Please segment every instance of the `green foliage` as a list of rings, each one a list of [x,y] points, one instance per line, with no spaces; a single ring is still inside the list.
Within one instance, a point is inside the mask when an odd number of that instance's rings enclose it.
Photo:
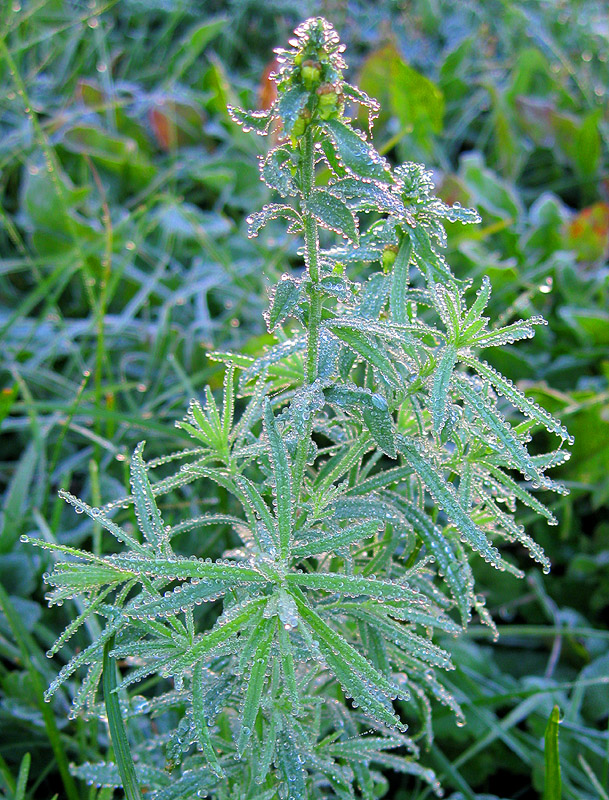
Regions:
[[[343,521],[294,534],[292,557],[340,572],[339,548],[356,555],[355,578],[383,580],[394,544],[405,537],[385,520],[396,513],[414,542],[406,567],[433,553],[449,604],[443,619],[414,602],[363,596],[345,598],[351,637],[384,670],[383,642],[397,636],[404,651],[429,626],[456,668],[445,674],[436,654],[436,678],[459,702],[468,725],[456,727],[452,711],[432,698],[434,743],[424,694],[393,704],[420,750],[418,761],[391,756],[411,752],[404,741],[387,751],[387,733],[370,735],[369,722],[325,710],[318,741],[331,729],[348,731],[315,755],[352,771],[370,794],[421,800],[431,795],[429,766],[460,799],[543,793],[544,731],[554,703],[561,707],[560,753],[563,795],[570,800],[601,798],[606,784],[607,564],[607,313],[607,139],[603,114],[608,80],[603,4],[589,0],[574,5],[465,3],[361,4],[350,2],[323,8],[348,41],[352,79],[382,101],[382,110],[361,91],[342,82],[345,108],[359,123],[339,128],[330,86],[315,94],[325,160],[315,178],[348,225],[355,216],[361,240],[346,247],[322,230],[322,242],[342,264],[319,278],[323,312],[352,300],[375,330],[363,333],[344,315],[331,321],[332,346],[341,348],[337,374],[332,348],[318,366],[322,380],[336,374],[350,386],[302,385],[285,444],[292,469],[311,475],[314,451],[295,453],[293,440],[305,435],[311,414],[351,414],[372,433],[334,462],[323,430],[313,434],[325,467],[309,500],[317,520],[334,508]],[[147,553],[132,505],[121,506],[129,485],[129,454],[146,437],[145,468],[174,553],[219,559],[242,545],[243,502],[266,522],[252,529],[256,548],[278,547],[270,454],[257,446],[269,386],[281,436],[286,423],[279,413],[304,377],[309,286],[297,248],[302,236],[285,236],[281,219],[257,239],[245,240],[243,216],[272,199],[283,205],[294,233],[301,233],[295,155],[266,111],[239,112],[248,125],[269,131],[269,140],[248,136],[230,119],[226,104],[265,108],[273,101],[273,81],[259,80],[274,45],[285,40],[304,9],[285,2],[181,4],[131,2],[86,8],[47,0],[0,11],[2,77],[0,162],[0,436],[0,579],[4,592],[0,620],[0,793],[28,797],[122,797],[121,780],[97,693],[90,710],[65,719],[85,668],[76,670],[46,704],[42,693],[61,667],[98,637],[124,568],[80,559],[58,581],[94,591],[93,606],[78,596],[45,608],[41,576],[69,554],[19,543],[21,533],[94,554]],[[463,371],[500,395],[496,410],[528,440],[534,466],[553,470],[570,495],[532,492],[518,474],[486,458],[483,466],[496,497],[521,501],[515,527],[504,503],[489,497],[479,526],[502,526],[510,538],[500,552],[527,575],[526,587],[477,558],[463,559],[458,534],[425,491],[425,512],[403,484],[421,482],[398,451],[397,410],[378,402],[405,374],[386,349],[403,351],[417,363],[420,338],[433,376],[424,379],[437,404],[423,404],[421,430],[450,444],[453,407],[465,408],[450,379]],[[222,773],[215,747],[219,736],[238,744],[240,730],[220,728],[245,698],[235,692],[224,714],[222,686],[206,695],[207,661],[200,659],[179,697],[159,670],[150,674],[149,651],[117,653],[120,708],[143,795],[151,785],[171,796],[177,775],[184,793],[206,792],[200,772],[173,771],[191,707],[202,761]],[[447,261],[456,277],[484,287],[479,303],[461,283],[470,312],[451,308],[441,323],[425,301],[416,266],[451,280],[419,225],[399,245],[366,234],[381,217],[423,213],[435,197],[477,207],[483,225],[447,225]],[[180,579],[129,613],[151,625],[164,608],[193,608],[195,631],[211,631],[223,601],[204,602],[218,592],[235,593],[235,580],[220,585],[213,563],[202,578]],[[533,339],[466,354],[450,368],[452,344],[433,338],[445,328],[489,335],[477,313],[485,304],[494,329],[542,315],[550,322]],[[277,615],[271,656],[286,694],[298,709],[303,657]],[[285,732],[274,733],[260,745],[256,776],[283,769],[301,789],[307,777]],[[379,150],[390,163],[425,160],[434,180],[405,201],[387,186]],[[565,449],[541,456],[557,439],[522,421],[531,402],[563,418],[575,440],[569,461]],[[455,640],[474,577],[502,637],[491,647],[492,629],[473,625]],[[229,350],[239,378],[234,408],[222,414],[221,379],[204,356],[210,349]],[[447,465],[442,477],[466,498],[478,479],[471,464],[457,478]],[[554,568],[542,578],[524,556],[536,539]],[[211,441],[219,460],[174,475],[180,464],[198,459]],[[99,686],[103,651],[97,650],[80,692]],[[286,272],[269,310],[269,333],[263,332],[264,290]],[[231,462],[232,442],[256,419],[241,461]],[[361,461],[357,485],[336,500],[337,482]],[[79,495],[80,516],[56,496],[58,488]],[[356,133],[376,117],[373,148]],[[329,682],[320,699],[344,699],[337,682]],[[172,644],[159,637],[151,646],[172,661]],[[382,180],[363,182],[347,172],[350,164]],[[191,416],[174,428],[191,397],[201,425]],[[298,584],[330,607],[335,595]],[[276,797],[278,791],[251,784],[253,797]],[[261,643],[252,638],[237,672]],[[258,182],[257,153],[264,179],[279,196]],[[153,557],[162,577],[166,553]],[[494,383],[509,374],[518,388]],[[250,759],[251,736],[237,769]],[[210,775],[209,789],[230,784]],[[387,317],[404,328],[389,331]]]
[[[46,577],[51,604],[84,595],[83,610],[54,647],[64,646],[82,623],[100,624],[91,644],[71,657],[46,692],[49,699],[85,666],[88,672],[72,701],[72,714],[98,714],[97,684],[104,675],[104,701],[126,795],[137,797],[137,770],[126,747],[122,715],[134,715],[133,701],[118,702],[122,690],[153,675],[158,682],[149,710],[174,709],[174,729],[153,738],[177,771],[170,786],[151,780],[150,791],[157,800],[191,796],[195,784],[200,795],[251,797],[274,791],[289,798],[340,797],[377,797],[375,773],[365,774],[369,761],[421,777],[440,793],[434,774],[416,765],[417,746],[394,702],[399,700],[427,731],[432,698],[463,716],[457,700],[441,683],[434,671],[454,669],[449,653],[433,641],[434,630],[457,633],[453,608],[466,628],[473,610],[492,625],[482,599],[475,594],[468,548],[500,570],[522,573],[498,552],[499,541],[520,541],[547,569],[547,558],[513,517],[516,498],[529,497],[524,488],[512,491],[510,471],[520,471],[533,488],[563,489],[544,474],[554,455],[533,458],[525,445],[535,424],[559,436],[559,451],[568,434],[559,422],[477,358],[477,350],[530,337],[536,318],[493,329],[482,315],[490,292],[486,282],[470,307],[467,283],[456,281],[440,251],[445,244],[444,221],[477,222],[476,213],[435,199],[430,176],[420,165],[406,164],[392,171],[338,104],[331,118],[315,86],[331,84],[335,97],[344,96],[342,48],[331,25],[318,17],[298,27],[291,50],[280,51],[276,101],[266,115],[292,137],[278,146],[291,166],[291,180],[282,183],[297,205],[270,205],[250,218],[250,236],[276,217],[286,217],[293,232],[304,231],[305,271],[298,285],[284,278],[274,293],[267,323],[280,331],[276,347],[244,368],[239,355],[221,355],[227,364],[222,415],[208,386],[204,408],[195,399],[181,428],[196,440],[197,449],[184,451],[178,472],[154,481],[140,442],[130,460],[131,494],[118,504],[134,510],[138,534],[133,536],[113,519],[117,504],[95,509],[64,492],[64,499],[93,518],[126,549],[105,556],[26,536],[21,538],[64,557]],[[241,543],[216,560],[180,555],[178,536],[185,526],[167,526],[157,502],[160,496],[200,479],[214,482],[234,497],[242,511],[234,518],[193,519],[188,525],[230,523]],[[382,216],[361,236],[377,261],[388,245],[395,248],[398,274],[377,272],[365,286],[345,280],[338,293],[322,280],[344,274],[344,263],[360,250],[356,211],[369,202],[371,185],[385,200]],[[215,622],[201,631],[199,605],[216,601],[222,605]],[[502,396],[525,414],[528,422],[514,426],[504,417]],[[113,764],[80,773],[113,785]],[[323,247],[319,227],[336,233],[349,243],[331,248]],[[125,661],[131,668],[117,685],[113,659]],[[264,134],[243,112],[232,112],[235,120]],[[235,424],[236,400],[249,397],[249,403]],[[331,177],[322,189],[317,185],[320,165]],[[361,732],[371,725],[376,734],[374,748]],[[233,374],[241,372],[237,397]],[[304,333],[285,323],[292,317]]]

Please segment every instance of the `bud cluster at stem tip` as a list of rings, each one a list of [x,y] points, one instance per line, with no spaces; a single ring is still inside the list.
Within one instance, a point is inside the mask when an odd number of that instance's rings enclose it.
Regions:
[[[296,28],[294,37],[290,41],[291,49],[276,49],[280,69],[275,76],[280,102],[280,112],[286,132],[295,140],[303,135],[308,126],[315,121],[341,117],[344,110],[344,98],[342,92],[343,77],[342,70],[347,66],[341,55],[345,49],[333,27],[323,18],[311,18]],[[281,114],[281,108],[284,104],[292,109],[297,108],[298,114]]]

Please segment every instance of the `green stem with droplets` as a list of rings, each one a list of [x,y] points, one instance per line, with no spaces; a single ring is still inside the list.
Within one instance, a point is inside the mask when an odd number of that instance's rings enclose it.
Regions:
[[[318,369],[320,329],[322,312],[322,299],[319,286],[320,282],[318,226],[316,220],[306,208],[306,202],[314,187],[314,153],[315,147],[311,125],[302,138],[300,170],[302,191],[305,245],[305,261],[310,282],[309,289],[310,299],[308,321],[306,358],[305,367],[305,384],[312,384],[317,377]],[[313,423],[311,419],[304,433],[298,444],[294,468],[295,486],[302,488]]]

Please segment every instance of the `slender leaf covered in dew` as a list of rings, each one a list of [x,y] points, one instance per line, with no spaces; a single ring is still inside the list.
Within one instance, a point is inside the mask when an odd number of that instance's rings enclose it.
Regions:
[[[206,716],[206,710],[204,702],[204,676],[202,664],[196,664],[193,672],[192,685],[193,702],[192,709],[193,718],[198,744],[208,762],[210,769],[219,777],[224,777],[224,772],[218,760],[217,755],[212,743],[210,730],[207,723]]]
[[[464,356],[459,359],[471,367],[483,378],[489,380],[496,390],[514,406],[528,417],[544,427],[550,432],[558,435],[561,439],[566,440],[569,444],[573,444],[573,438],[561,423],[538,404],[518,389],[514,384],[485,362],[471,357]]]
[[[499,568],[503,566],[499,551],[489,541],[486,535],[471,519],[460,504],[459,500],[453,488],[423,455],[411,440],[400,438],[398,445],[400,452],[409,464],[422,480],[425,487],[435,501],[444,511],[450,520],[457,528],[473,549],[477,551],[483,558]]]
[[[433,376],[431,395],[431,401],[434,429],[436,433],[440,433],[446,421],[449,396],[449,392],[450,382],[457,357],[457,352],[456,347],[452,344],[447,344],[443,349],[442,354],[439,360]]]
[[[140,442],[133,455],[131,465],[131,485],[134,501],[135,512],[142,531],[146,539],[153,547],[164,549],[166,537],[165,527],[154,497],[144,463],[142,454],[145,442]]]
[[[309,627],[325,659],[343,687],[364,710],[375,718],[391,727],[405,729],[394,712],[390,702],[400,693],[397,687],[392,684],[366,659],[341,636],[331,629],[317,613],[296,598],[299,613]]]
[[[270,650],[274,632],[270,625],[270,628],[256,649],[250,671],[245,699],[241,715],[241,728],[237,745],[242,754],[249,740],[260,706],[270,661]]]
[[[294,501],[292,487],[292,478],[290,461],[284,441],[279,433],[270,403],[266,401],[264,409],[264,417],[265,429],[269,445],[275,483],[275,496],[277,523],[279,531],[281,553],[284,557],[288,554],[292,533],[292,518]]]
[[[402,239],[393,265],[391,278],[390,301],[390,305],[391,317],[395,322],[403,324],[407,322],[406,308],[407,296],[407,289],[409,278],[410,261],[412,250],[412,242],[409,236],[405,235]]]
[[[533,478],[540,483],[544,482],[542,476],[532,460],[525,446],[514,432],[512,428],[498,410],[495,405],[485,398],[481,392],[476,391],[470,380],[459,375],[453,375],[453,385],[468,406],[480,420],[501,449],[511,458],[514,466],[522,472],[528,479]]]
[[[197,446],[144,462],[142,442],[131,460],[131,497],[113,499],[101,510],[63,493],[83,522],[59,544],[41,517],[42,538],[33,542],[58,560],[46,576],[51,604],[75,600],[81,604],[48,655],[86,632],[93,640],[72,654],[48,689],[47,700],[70,680],[74,714],[103,715],[97,695],[101,679],[116,762],[75,767],[85,779],[137,797],[139,782],[150,800],[189,800],[196,795],[216,800],[313,800],[387,797],[389,779],[379,772],[395,770],[440,790],[433,772],[417,763],[419,734],[432,741],[432,709],[437,700],[462,721],[460,705],[438,675],[454,666],[435,634],[458,635],[475,612],[495,632],[494,624],[476,588],[467,544],[496,568],[521,572],[502,559],[497,544],[518,542],[547,569],[542,550],[517,519],[516,500],[553,522],[552,515],[512,473],[518,468],[545,489],[563,490],[544,473],[567,458],[563,452],[530,455],[527,440],[536,423],[567,440],[565,428],[479,357],[475,350],[531,337],[537,318],[494,328],[484,314],[491,285],[485,278],[470,309],[466,302],[469,280],[456,280],[442,252],[447,240],[444,224],[476,222],[477,213],[435,198],[432,174],[421,164],[406,163],[392,168],[350,116],[352,100],[376,117],[377,103],[343,81],[344,47],[328,22],[315,17],[298,26],[269,80],[277,90],[266,112],[228,111],[234,122],[261,135],[272,131],[279,143],[259,159],[261,180],[281,197],[247,217],[250,237],[270,223],[299,238],[288,245],[282,236],[276,262],[294,267],[270,291],[265,335],[240,352],[212,354],[225,367],[223,399],[197,376],[179,375],[197,393],[179,427]],[[399,699],[409,699],[416,735],[406,738]],[[144,716],[135,738],[129,747],[124,719]],[[86,540],[92,530],[96,544],[91,554],[72,545]],[[113,483],[93,480],[93,503]],[[101,527],[113,535],[113,545],[105,554],[99,534]],[[13,496],[12,515],[24,497],[21,487]],[[529,419],[512,425],[511,408]],[[212,261],[223,260],[221,244],[213,247]],[[33,484],[29,456],[23,471]],[[231,313],[247,312],[242,302]]]
[[[424,511],[419,508],[412,502],[392,494],[390,499],[395,506],[422,541],[430,554],[436,559],[439,571],[448,585],[464,625],[468,622],[471,615],[470,609],[473,604],[473,575],[468,562],[460,558],[458,551],[454,544],[429,517]]]
[[[400,387],[402,382],[401,378],[390,358],[379,345],[378,341],[362,332],[344,327],[329,325],[329,329],[354,352],[368,362],[371,366],[375,367],[390,385]]]

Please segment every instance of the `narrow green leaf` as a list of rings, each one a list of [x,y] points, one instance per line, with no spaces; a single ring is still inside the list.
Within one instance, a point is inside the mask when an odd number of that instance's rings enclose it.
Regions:
[[[147,555],[149,550],[147,545],[143,545],[114,522],[100,509],[91,507],[73,495],[66,491],[60,490],[58,495],[75,508],[77,513],[83,512],[109,532],[120,542],[127,545],[129,549],[142,555]],[[45,547],[44,542],[39,545]],[[83,557],[89,557],[83,554]]]
[[[147,575],[151,577],[162,577],[171,580],[181,580],[193,578],[241,583],[252,582],[256,583],[265,582],[269,580],[261,573],[240,563],[232,563],[222,560],[214,562],[201,559],[194,559],[176,556],[172,559],[154,558],[143,558],[120,554],[107,557],[109,568],[114,567],[124,570],[131,574]]]
[[[80,796],[70,771],[68,760],[52,707],[49,703],[45,702],[40,669],[40,663],[44,659],[29,631],[25,627],[20,615],[16,611],[4,587],[0,584],[0,606],[15,641],[19,649],[22,661],[26,668],[33,692],[33,696],[44,723],[47,739],[50,745],[60,773],[66,797],[70,800],[79,800]]]
[[[351,349],[379,371],[382,377],[391,385],[398,388],[402,385],[402,380],[393,363],[375,338],[355,329],[329,324],[328,329]]]
[[[396,458],[396,452],[395,435],[393,422],[389,413],[387,403],[384,397],[379,394],[373,394],[363,407],[362,415],[364,421],[375,441],[381,450],[391,458]]]
[[[125,794],[127,800],[141,800],[141,796],[137,781],[137,777],[125,726],[121,711],[118,694],[114,691],[117,687],[116,665],[114,659],[109,656],[114,644],[114,636],[104,644],[103,657],[103,681],[104,699],[112,743]]]
[[[332,594],[337,593],[352,597],[363,595],[377,599],[410,601],[416,604],[425,603],[423,595],[397,581],[389,581],[354,575],[346,575],[331,573],[288,573],[286,580],[289,585],[297,586],[322,591]]]
[[[376,521],[364,521],[347,527],[337,532],[319,536],[319,531],[316,531],[316,537],[308,541],[297,544],[292,550],[292,554],[304,558],[326,552],[330,553],[342,548],[347,547],[352,544],[375,535],[379,529],[379,523]]]
[[[397,688],[392,684],[363,656],[339,634],[332,630],[316,612],[295,596],[300,615],[310,628],[324,658],[345,690],[361,707],[363,711],[393,728],[397,727],[403,729],[403,725],[391,706],[391,700],[398,693]]]
[[[411,440],[400,437],[398,444],[398,448],[408,463],[419,476],[432,497],[456,527],[460,534],[466,538],[470,545],[474,549],[484,558],[499,569],[503,569],[503,562],[498,550],[489,541],[485,534],[471,519],[461,505],[454,489],[433,466],[430,460],[424,457],[420,452],[416,444]]]
[[[134,507],[140,528],[147,541],[157,549],[162,548],[166,541],[166,535],[163,521],[150,485],[142,454],[145,442],[141,441],[137,446],[131,460],[131,484],[134,501]]]
[[[224,777],[224,772],[221,766],[211,740],[210,732],[205,715],[204,698],[204,673],[203,668],[199,662],[194,668],[192,682],[193,710],[193,720],[197,737],[198,743],[206,758],[210,769],[219,777]]]
[[[212,630],[196,640],[194,644],[189,647],[180,658],[174,660],[173,665],[177,671],[193,668],[192,666],[214,649],[244,629],[251,618],[266,601],[266,598],[258,598],[249,602],[241,612],[227,621],[221,620]]]
[[[194,429],[188,423],[182,422],[178,423],[181,427],[197,437],[214,449],[218,448],[218,440],[217,433],[208,417],[205,413],[199,401],[195,399],[190,403],[189,411],[196,424],[200,430]]]
[[[413,503],[405,498],[392,494],[391,499],[393,503],[423,542],[429,553],[435,557],[439,572],[447,583],[464,624],[470,619],[473,600],[473,577],[470,566],[466,559],[460,557],[457,549],[448,537],[444,536],[439,526],[435,525],[428,515]]]
[[[430,399],[433,419],[434,429],[437,434],[441,433],[443,427],[446,421],[450,381],[456,361],[457,355],[456,347],[452,344],[447,344],[443,349],[441,357],[434,372]]]
[[[543,318],[539,316],[534,316],[527,320],[520,320],[509,325],[493,330],[483,332],[467,342],[467,346],[478,347],[483,347],[500,346],[513,343],[520,340],[533,338],[534,334],[533,325],[547,324]]]
[[[235,482],[239,489],[243,492],[244,498],[240,498],[242,503],[247,509],[247,500],[251,504],[251,508],[256,516],[260,518],[260,521],[269,538],[274,542],[275,546],[279,546],[279,539],[276,521],[269,510],[267,505],[254,484],[244,476],[235,476]],[[268,548],[259,536],[255,536],[261,551],[265,552]],[[257,527],[254,522],[253,531],[257,532]]]
[[[544,752],[545,769],[544,790],[543,800],[561,800],[562,796],[561,771],[559,756],[559,733],[560,711],[558,706],[554,706],[549,718],[545,731]]]
[[[561,423],[538,404],[524,394],[510,381],[486,362],[469,356],[459,356],[460,360],[472,368],[482,377],[490,381],[497,391],[525,415],[542,425],[550,432],[554,433],[570,444],[574,443],[573,438]]]
[[[481,466],[491,474],[497,481],[500,484],[507,488],[511,494],[512,494],[523,503],[547,519],[549,524],[554,525],[558,524],[558,520],[550,510],[534,496],[514,480],[502,470],[492,464],[485,462],[479,462]]]
[[[234,365],[230,364],[226,370],[224,378],[224,398],[222,422],[222,430],[224,439],[227,443],[229,441],[234,415],[234,402],[235,398],[234,385]]]
[[[279,433],[270,403],[267,398],[264,408],[264,419],[265,429],[269,445],[275,483],[276,515],[280,538],[281,556],[286,557],[288,553],[292,534],[293,497],[291,468],[285,443]]]
[[[280,774],[283,779],[282,784],[285,789],[283,795],[286,800],[307,800],[306,773],[302,765],[302,757],[295,743],[293,734],[283,731],[279,736],[277,742],[277,764]],[[270,797],[276,796],[276,789],[272,788]]]
[[[16,784],[13,796],[13,800],[25,800],[26,797],[27,785],[31,763],[31,756],[29,752],[26,752],[23,757],[20,765]]]
[[[468,379],[460,374],[454,373],[452,377],[452,384],[465,402],[484,424],[502,447],[506,454],[510,456],[514,465],[524,474],[527,479],[533,478],[541,484],[545,480],[532,460],[525,446],[513,431],[511,426],[499,411],[496,406],[484,398],[481,393],[477,392]]]
[[[296,713],[300,708],[300,698],[295,673],[293,650],[288,630],[286,628],[279,618],[277,618],[277,624],[278,640],[282,672],[286,693]]]
[[[412,251],[412,241],[409,235],[404,235],[401,242],[392,270],[391,276],[390,305],[391,316],[393,321],[404,324],[407,322],[406,307],[406,294],[409,277],[409,268]]]
[[[491,283],[489,278],[485,275],[483,278],[481,286],[476,295],[476,299],[465,317],[463,321],[463,329],[467,328],[480,318],[488,303],[491,292]]]
[[[32,483],[40,455],[40,448],[36,441],[31,441],[20,458],[4,497],[4,501],[0,523],[0,553],[6,553],[12,550],[23,528],[26,518],[24,513],[30,496]]]
[[[243,754],[252,733],[253,728],[260,706],[270,658],[271,643],[273,638],[273,627],[259,644],[255,652],[252,665],[248,677],[246,695],[241,714],[241,728],[237,745],[239,753]]]
[[[231,118],[239,125],[243,127],[244,132],[248,132],[252,130],[261,135],[265,135],[268,131],[272,118],[271,112],[267,110],[259,111],[249,111],[238,108],[232,106],[228,106],[228,111]]]
[[[144,602],[137,600],[125,607],[124,612],[127,616],[138,619],[152,619],[176,614],[199,605],[203,602],[210,602],[219,598],[228,591],[232,584],[227,581],[208,581],[199,583],[180,585],[167,595]]]

